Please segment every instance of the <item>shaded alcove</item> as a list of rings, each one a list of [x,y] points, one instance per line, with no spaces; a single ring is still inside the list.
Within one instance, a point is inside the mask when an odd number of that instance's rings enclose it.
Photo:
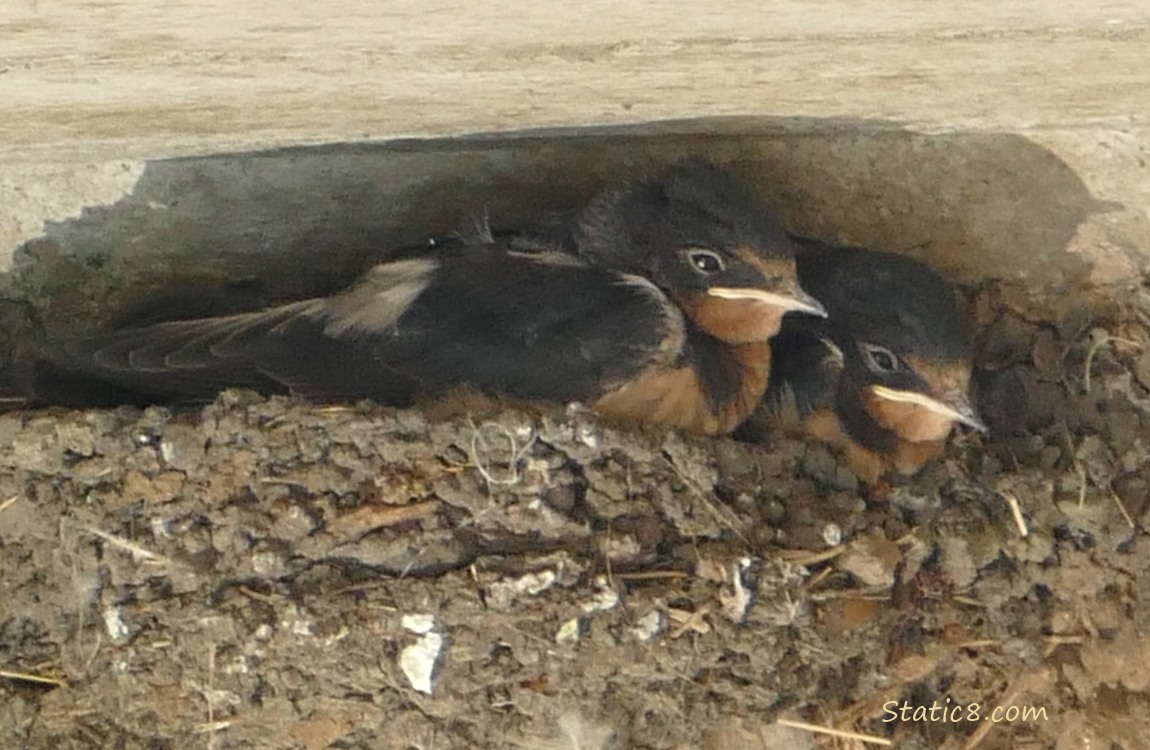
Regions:
[[[909,252],[931,263],[956,280],[970,282],[989,277],[1021,278],[1037,287],[1073,281],[1088,271],[1081,256],[1063,252],[1081,220],[1101,207],[1072,170],[1050,151],[1016,135],[1004,133],[919,134],[887,122],[757,118],[658,123],[635,127],[538,131],[441,139],[346,144],[150,161],[133,191],[115,204],[87,209],[79,218],[48,224],[44,235],[18,249],[6,288],[5,329],[14,340],[64,335],[133,318],[218,313],[329,292],[343,285],[393,250],[466,228],[485,214],[496,229],[521,227],[545,211],[574,211],[602,186],[688,154],[705,154],[748,175],[793,232],[830,241]]]

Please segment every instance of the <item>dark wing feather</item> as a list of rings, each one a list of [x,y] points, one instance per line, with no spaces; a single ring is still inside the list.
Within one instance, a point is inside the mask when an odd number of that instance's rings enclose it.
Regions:
[[[762,443],[769,435],[781,432],[801,432],[804,428],[804,421],[817,411],[834,408],[837,389],[844,365],[842,352],[825,336],[825,321],[805,316],[786,317],[782,330],[771,341],[771,365],[768,389],[758,409],[735,433],[738,439]]]
[[[519,255],[473,248],[440,267],[435,277],[395,323],[384,331],[368,326],[341,334],[393,371],[411,379],[420,393],[434,393],[465,383],[481,391],[527,399],[586,400],[636,373],[650,362],[674,328],[678,314],[653,287],[628,281],[620,274],[586,266],[565,255]],[[386,401],[386,393],[364,394]]]
[[[784,424],[794,424],[820,408],[833,408],[836,390],[843,367],[843,353],[826,338],[814,330],[793,326],[785,329],[772,340],[772,361],[770,382],[766,399],[767,408]]]
[[[268,393],[286,391],[284,385],[260,370],[243,351],[246,344],[266,336],[285,319],[300,315],[307,302],[262,311],[215,318],[171,322],[107,332],[47,344],[38,351],[29,389],[34,401],[72,406],[105,405],[127,402],[143,403],[176,400],[206,400],[227,387],[250,388]]]
[[[369,397],[387,403],[405,405],[420,396],[467,384],[481,391],[528,399],[585,400],[649,365],[676,328],[678,314],[654,288],[611,272],[583,265],[565,256],[519,254],[481,245],[431,259],[417,259],[380,265],[356,286],[335,297],[227,317],[165,323],[69,341],[55,347],[48,361],[74,378],[94,378],[127,391],[151,401],[182,397],[205,398],[228,386],[250,387],[265,391],[286,389],[314,398],[338,400]]]

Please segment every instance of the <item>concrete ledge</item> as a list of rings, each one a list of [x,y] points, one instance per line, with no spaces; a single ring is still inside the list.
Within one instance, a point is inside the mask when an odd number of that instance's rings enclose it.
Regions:
[[[610,0],[462,3],[415,0],[336,0],[326,3],[267,3],[260,0],[90,0],[81,4],[8,0],[0,27],[0,161],[113,161],[357,140],[595,124],[630,124],[686,117],[744,115],[881,118],[927,128],[1026,129],[1104,124],[1121,129],[1147,113],[1145,50],[1150,46],[1150,6],[1138,0],[1105,3],[975,0],[954,6],[899,0],[827,4],[808,0],[735,0],[711,7],[687,2],[641,3]]]

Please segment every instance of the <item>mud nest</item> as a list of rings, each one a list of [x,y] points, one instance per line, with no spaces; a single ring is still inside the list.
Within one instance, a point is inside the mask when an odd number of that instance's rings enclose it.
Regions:
[[[861,741],[789,725],[798,722],[891,740],[904,748],[1145,748],[1150,697],[1150,553],[1144,529],[1150,497],[1150,352],[1145,293],[1094,304],[1077,298],[1039,304],[1019,287],[995,282],[969,292],[978,333],[978,398],[993,434],[954,439],[946,458],[913,478],[861,487],[826,447],[780,438],[769,446],[616,430],[575,407],[538,416],[514,412],[434,422],[421,413],[364,405],[326,408],[232,391],[201,409],[8,412],[0,420],[0,747],[297,748],[863,748]]]

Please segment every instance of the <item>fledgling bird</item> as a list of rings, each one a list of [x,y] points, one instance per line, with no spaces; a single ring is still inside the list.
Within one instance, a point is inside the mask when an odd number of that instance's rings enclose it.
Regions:
[[[955,424],[986,431],[971,401],[969,390],[972,369],[968,331],[953,290],[934,270],[905,256],[865,249],[836,247],[801,239],[797,259],[801,284],[826,306],[827,318],[790,317],[772,343],[774,353],[768,393],[761,407],[737,433],[748,440],[761,440],[769,430],[800,431],[846,450],[852,470],[870,484],[893,469],[909,475],[940,455]]]
[[[584,402],[605,416],[708,434],[728,434],[752,412],[765,392],[770,365],[770,343],[787,311],[824,315],[823,307],[799,286],[790,238],[763,211],[751,189],[724,170],[695,160],[678,163],[655,180],[640,180],[593,201],[575,235],[574,253],[527,241],[460,243],[380,264],[345,292],[250,313],[163,323],[74,339],[55,345],[51,363],[73,377],[95,377],[152,401],[181,397],[208,398],[227,386],[289,392],[326,401],[369,398],[391,405],[410,405],[460,387],[517,401]]]

